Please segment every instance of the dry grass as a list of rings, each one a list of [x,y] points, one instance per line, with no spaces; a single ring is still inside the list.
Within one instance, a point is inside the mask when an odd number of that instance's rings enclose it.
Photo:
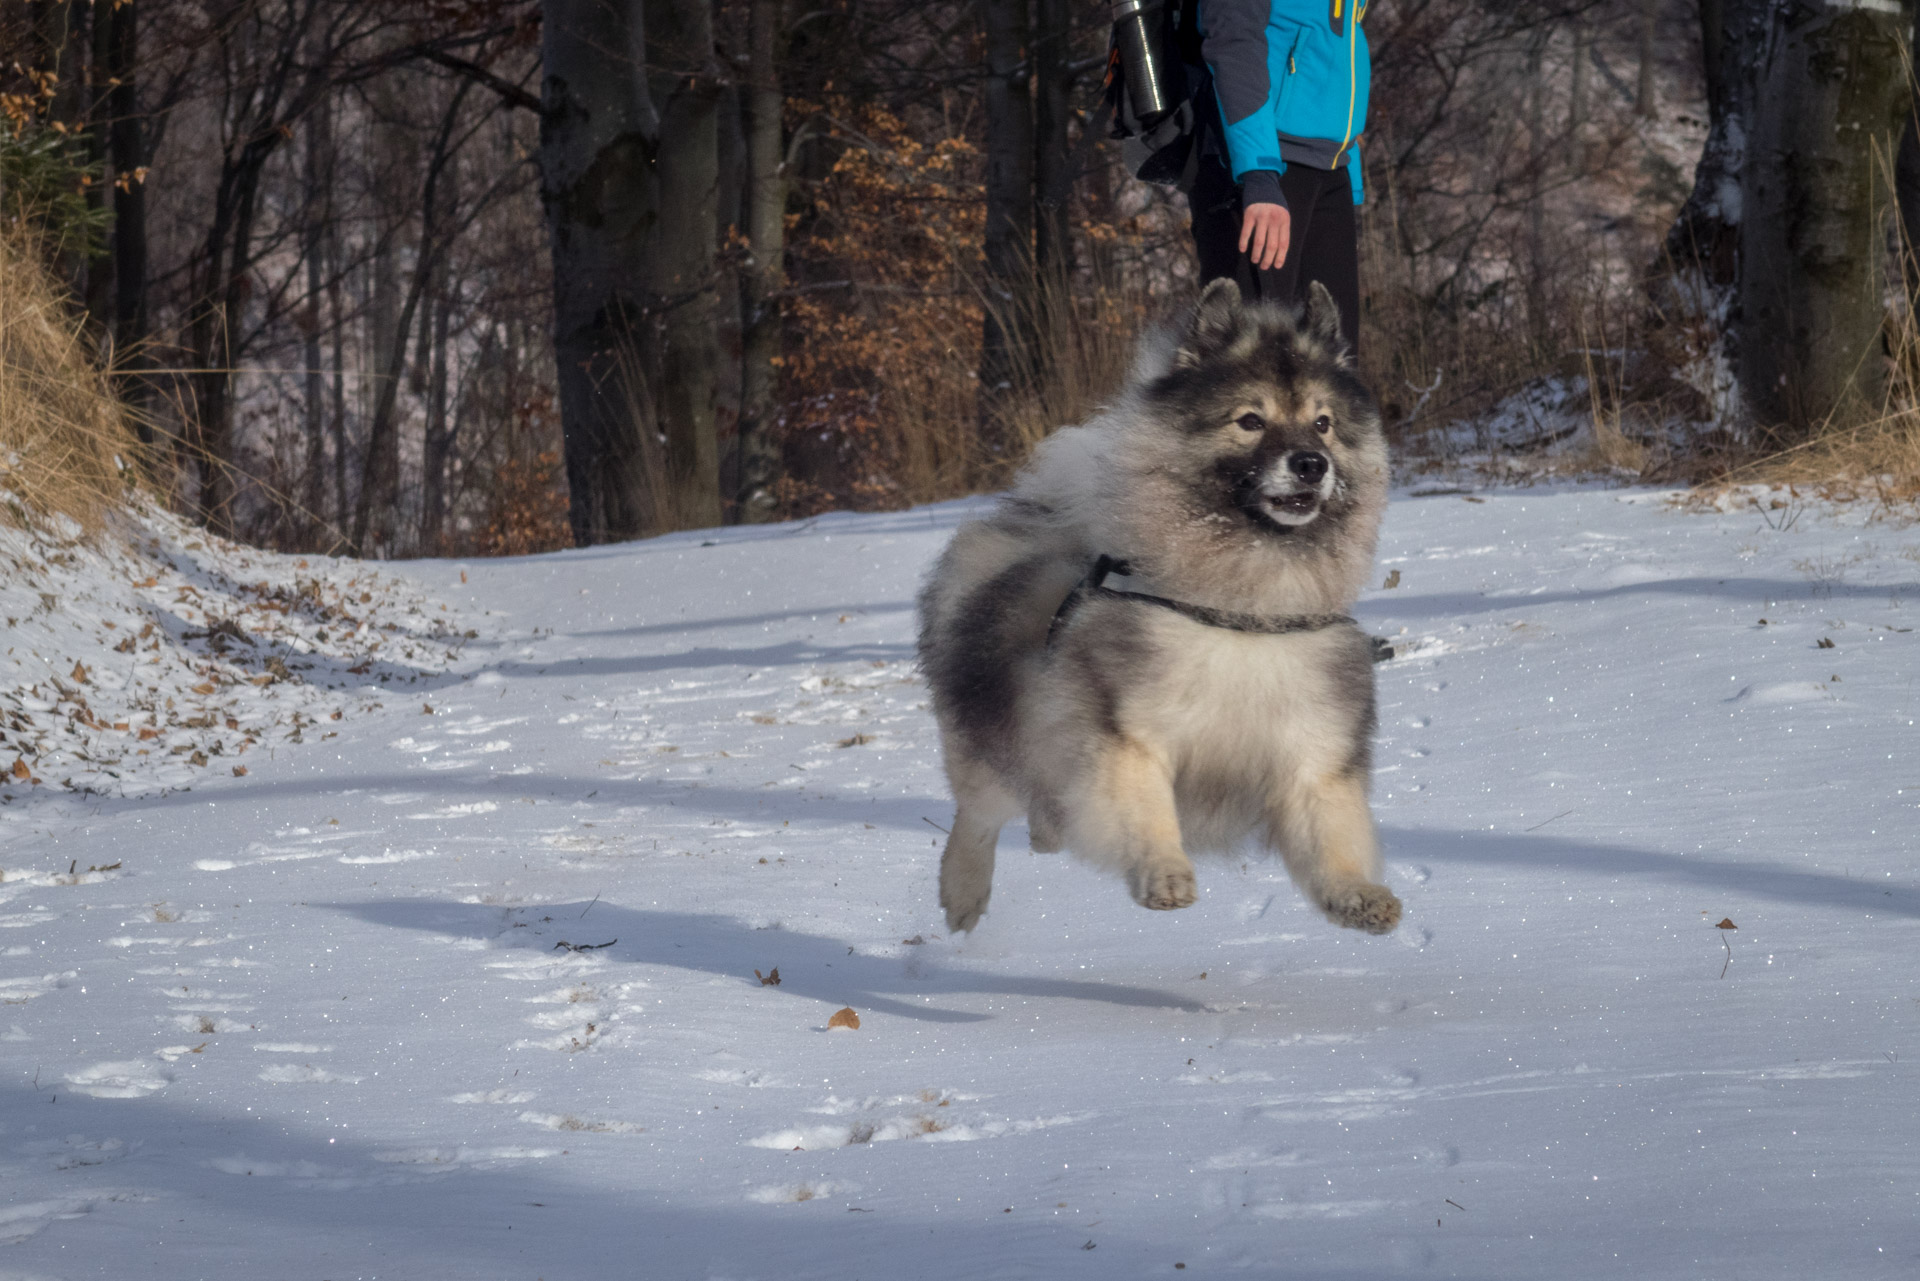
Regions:
[[[1756,443],[1762,452],[1759,458],[1716,476],[1710,488],[1717,491],[1736,484],[1757,483],[1809,491],[1835,501],[1868,501],[1911,518],[1920,515],[1920,316],[1915,313],[1920,300],[1910,288],[1885,321],[1884,333],[1889,364],[1888,392],[1884,405],[1863,411],[1856,405],[1835,410],[1803,441],[1772,450],[1764,437]],[[1908,272],[1904,278],[1913,282],[1920,273]]]
[[[97,530],[122,503],[137,473],[140,445],[104,371],[97,366],[81,323],[40,261],[15,235],[0,235],[0,519],[19,526],[59,515],[70,519],[87,531]]]
[[[844,468],[857,479],[852,487],[864,506],[910,506],[1004,488],[1040,442],[1058,428],[1082,422],[1111,400],[1123,383],[1137,340],[1150,318],[1143,291],[1106,280],[1099,271],[1085,270],[1074,276],[1027,276],[1002,293],[972,269],[959,269],[964,291],[947,307],[924,310],[892,330],[893,358],[877,383],[872,423],[856,434]],[[983,395],[978,375],[983,315],[994,314],[1004,332],[1021,336],[1010,384],[995,395]],[[793,515],[818,510],[788,497]]]
[[[1112,399],[1123,384],[1139,338],[1150,319],[1139,291],[1122,288],[1092,272],[1077,290],[1074,281],[1057,273],[1034,275],[1026,288],[1015,291],[1015,305],[1001,311],[1001,324],[1031,337],[1032,359],[1017,372],[1009,393],[989,411],[993,417],[987,437],[999,443],[1004,459],[982,458],[980,480],[988,487],[1003,486],[1043,439],[1059,428],[1084,421]]]

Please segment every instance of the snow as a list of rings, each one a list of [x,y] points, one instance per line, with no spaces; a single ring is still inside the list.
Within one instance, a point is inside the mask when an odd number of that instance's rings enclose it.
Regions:
[[[129,512],[117,537],[87,538],[76,528],[0,527],[0,617],[5,617],[5,649],[0,664],[0,787],[56,786],[80,793],[125,796],[191,785],[212,768],[243,776],[252,766],[237,759],[284,727],[299,744],[306,728],[339,720],[396,687],[448,669],[465,639],[444,607],[430,614],[412,585],[358,561],[270,556],[217,539],[150,505]]]
[[[1688,507],[1649,491],[1566,486],[1396,497],[1363,621],[1401,650],[1381,668],[1376,809],[1406,921],[1382,939],[1335,929],[1306,907],[1270,860],[1203,862],[1199,903],[1177,914],[1141,911],[1117,884],[1005,832],[992,907],[975,935],[947,938],[934,898],[939,838],[951,814],[912,649],[912,597],[925,566],[975,503],[699,534],[514,561],[366,566],[204,546],[150,522],[148,549],[2,571],[4,598],[49,589],[60,602],[8,631],[41,668],[0,669],[0,706],[30,715],[50,754],[104,743],[51,683],[76,660],[96,672],[84,706],[126,720],[218,674],[207,768],[127,755],[88,792],[44,762],[0,804],[0,1274],[38,1277],[789,1278],[1161,1277],[1907,1277],[1920,1270],[1920,929],[1914,858],[1920,530],[1760,490]],[[254,644],[205,653],[177,633],[304,577],[390,602],[350,649],[314,639],[319,613],[242,622]],[[166,617],[159,667],[136,668],[100,641],[176,605],[169,573],[227,582],[217,609]],[[374,635],[417,656],[353,675]],[[271,643],[295,678],[253,686]],[[849,1005],[859,1029],[826,1028]]]

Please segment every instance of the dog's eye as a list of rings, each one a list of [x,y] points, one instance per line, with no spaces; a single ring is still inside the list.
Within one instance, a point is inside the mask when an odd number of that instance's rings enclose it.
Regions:
[[[1314,425],[1316,430],[1322,434],[1326,434],[1331,432],[1333,424],[1329,415],[1325,414],[1321,414],[1315,421]]]
[[[1244,430],[1251,432],[1260,432],[1265,430],[1267,425],[1265,421],[1259,414],[1250,412],[1237,419],[1237,425]]]

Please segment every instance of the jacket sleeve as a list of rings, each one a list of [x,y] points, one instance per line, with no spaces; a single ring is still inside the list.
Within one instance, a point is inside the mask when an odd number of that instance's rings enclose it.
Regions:
[[[1286,169],[1279,148],[1278,129],[1273,114],[1276,87],[1273,82],[1269,25],[1272,0],[1205,0],[1201,12],[1204,32],[1202,54],[1210,69],[1221,112],[1233,178],[1240,183],[1250,171],[1268,171],[1277,176]]]

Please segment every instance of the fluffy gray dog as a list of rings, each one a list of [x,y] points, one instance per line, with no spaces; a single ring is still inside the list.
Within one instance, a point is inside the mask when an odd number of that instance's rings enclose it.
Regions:
[[[1298,888],[1336,924],[1382,934],[1398,924],[1402,904],[1381,882],[1381,857],[1367,798],[1375,707],[1370,641],[1347,616],[1370,569],[1387,490],[1388,460],[1377,411],[1341,346],[1337,305],[1317,283],[1303,311],[1242,300],[1232,281],[1210,284],[1186,322],[1149,341],[1116,405],[1086,424],[1051,436],[992,515],[961,527],[919,596],[921,661],[931,686],[957,811],[941,863],[940,898],[951,930],[971,930],[988,904],[999,829],[1024,812],[1036,851],[1062,849],[1123,874],[1136,901],[1154,910],[1187,907],[1197,896],[1190,851],[1233,851],[1253,836],[1279,852]]]

